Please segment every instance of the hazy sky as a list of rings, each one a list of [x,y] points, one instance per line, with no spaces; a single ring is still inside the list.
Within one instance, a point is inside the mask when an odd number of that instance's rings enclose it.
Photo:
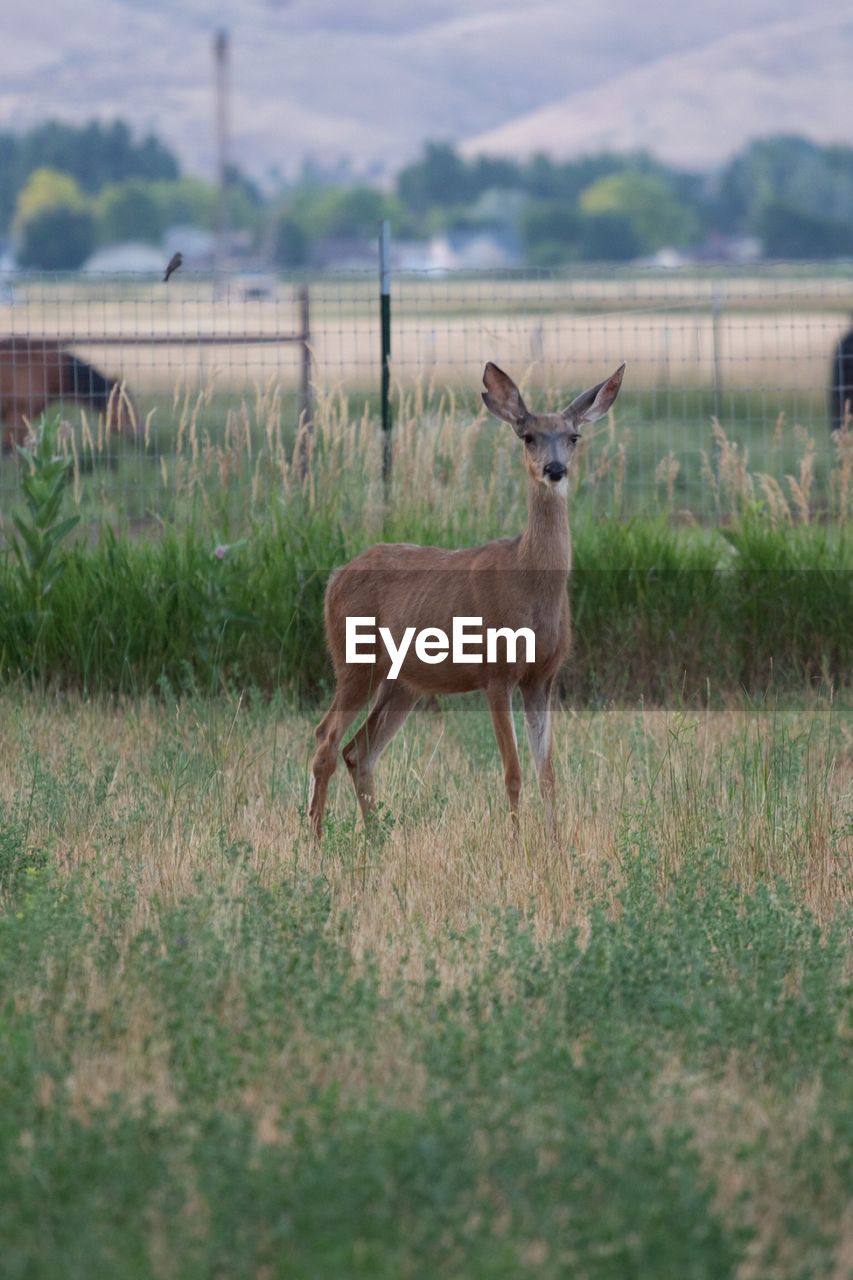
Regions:
[[[713,5],[686,6],[682,0],[573,0],[573,4],[511,0],[428,0],[408,5],[380,0],[192,0],[77,0],[71,21],[66,0],[44,0],[37,6],[18,6],[4,18],[4,73],[0,91],[0,125],[18,128],[48,116],[81,119],[122,115],[140,129],[153,129],[177,149],[189,170],[209,173],[212,162],[211,39],[220,23],[231,31],[231,128],[235,158],[256,174],[293,171],[308,153],[328,162],[350,155],[358,166],[394,166],[417,153],[426,138],[481,139],[523,151],[541,143],[571,151],[648,144],[704,165],[738,145],[744,132],[765,132],[775,124],[816,136],[852,141],[848,67],[853,63],[853,28],[837,0],[814,0],[807,12],[793,0],[716,0]]]

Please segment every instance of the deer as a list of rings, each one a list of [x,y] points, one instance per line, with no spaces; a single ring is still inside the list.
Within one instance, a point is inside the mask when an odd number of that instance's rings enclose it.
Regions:
[[[513,691],[520,690],[527,732],[548,830],[554,836],[555,775],[552,760],[551,700],[556,675],[569,654],[571,637],[568,586],[572,556],[568,509],[569,471],[584,427],[607,415],[619,392],[626,366],[623,362],[610,377],[578,394],[563,411],[532,414],[513,379],[490,361],[484,369],[482,400],[491,414],[510,425],[522,444],[527,480],[528,520],[523,533],[463,549],[377,542],[331,574],[324,597],[325,636],[336,678],[332,704],[315,731],[316,749],[312,760],[308,814],[314,837],[321,840],[327,793],[343,737],[360,712],[369,705],[367,720],[342,750],[365,825],[375,809],[374,767],[421,697],[479,691],[485,694],[502,763],[512,829],[517,835],[522,776],[512,710]],[[347,662],[347,619],[372,619],[392,637],[399,654],[406,629],[450,632],[454,618],[482,620],[499,634],[524,627],[534,632],[534,652],[492,652],[492,661],[443,662],[408,648],[393,680],[391,655],[378,649],[374,661]]]

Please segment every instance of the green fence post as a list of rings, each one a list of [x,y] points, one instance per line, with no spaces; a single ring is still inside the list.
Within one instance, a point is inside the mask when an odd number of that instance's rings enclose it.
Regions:
[[[390,289],[391,278],[390,257],[390,226],[388,220],[383,220],[380,225],[379,247],[380,300],[382,364],[381,373],[381,414],[383,437],[383,477],[386,485],[390,478],[391,462],[391,441],[390,374],[391,334]]]

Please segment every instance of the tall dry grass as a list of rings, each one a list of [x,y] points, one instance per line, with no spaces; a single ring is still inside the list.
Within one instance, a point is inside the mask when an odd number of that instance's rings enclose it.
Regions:
[[[170,405],[171,424],[165,438],[154,408],[143,415],[130,403],[131,439],[82,413],[80,431],[63,433],[62,448],[72,460],[72,492],[76,505],[121,520],[122,500],[165,519],[194,511],[214,519],[255,520],[279,505],[338,512],[378,536],[385,525],[432,523],[450,539],[469,529],[474,537],[521,527],[525,517],[526,494],[515,437],[481,409],[472,413],[468,402],[433,376],[395,391],[391,486],[382,482],[383,436],[368,404],[340,389],[314,395],[312,421],[290,426],[290,408],[278,378],[259,383],[235,405],[218,409],[216,380],[211,378],[198,390],[175,384]],[[607,422],[585,433],[572,473],[572,500],[576,509],[615,516],[662,513],[681,523],[736,520],[748,512],[763,515],[773,526],[849,520],[853,449],[853,426],[848,419],[832,434],[829,454],[805,428],[779,414],[768,446],[755,453],[716,417],[708,421],[709,448],[694,439],[688,447],[651,453],[642,425],[613,412]],[[520,385],[533,397],[528,384],[535,370],[529,365]],[[116,462],[128,468],[123,477],[114,473]]]
[[[632,848],[651,841],[662,883],[678,871],[687,852],[712,845],[722,851],[730,874],[745,888],[782,875],[822,920],[850,899],[849,825],[853,811],[853,722],[849,694],[737,703],[723,710],[673,711],[657,708],[557,711],[555,727],[555,761],[560,799],[559,837],[552,848],[544,835],[534,775],[527,766],[521,843],[512,841],[499,763],[486,710],[478,700],[446,700],[441,714],[418,712],[407,725],[379,769],[380,815],[371,834],[357,821],[354,792],[342,762],[330,793],[330,836],[319,849],[309,838],[305,813],[315,717],[253,705],[248,699],[110,705],[5,694],[1,738],[0,803],[10,806],[30,789],[41,798],[31,817],[30,843],[48,847],[62,830],[58,861],[65,870],[112,863],[105,832],[118,829],[139,870],[139,918],[152,894],[176,898],[192,889],[197,872],[229,848],[241,850],[264,879],[282,869],[327,878],[341,907],[357,907],[355,936],[360,950],[385,953],[389,918],[463,926],[482,906],[536,903],[538,927],[548,934],[583,916],[592,900],[615,902]]]

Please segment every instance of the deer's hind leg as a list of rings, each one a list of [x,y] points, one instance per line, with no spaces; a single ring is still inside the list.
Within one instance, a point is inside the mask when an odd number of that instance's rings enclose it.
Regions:
[[[338,752],[342,738],[362,707],[368,702],[371,693],[370,674],[365,674],[365,669],[361,668],[354,672],[350,669],[342,673],[330,709],[317,728],[315,735],[317,744],[311,767],[311,778],[309,798],[309,816],[315,837],[320,839],[329,782],[336,768]]]
[[[504,768],[504,779],[508,798],[513,829],[517,834],[519,803],[522,777],[514,723],[512,713],[512,688],[502,684],[493,684],[486,689],[486,696],[491,714],[494,731]]]
[[[385,679],[380,687],[377,698],[366,722],[344,749],[343,756],[351,775],[363,818],[366,824],[375,803],[373,769],[381,754],[405,721],[420,696],[402,681]]]
[[[527,731],[544,806],[546,826],[550,835],[554,836],[554,809],[555,779],[552,758],[551,696],[553,679],[544,682],[521,687]]]

